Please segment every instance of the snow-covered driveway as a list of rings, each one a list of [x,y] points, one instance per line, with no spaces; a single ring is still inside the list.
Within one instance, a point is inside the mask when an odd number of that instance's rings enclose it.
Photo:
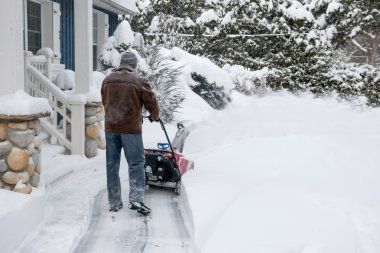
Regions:
[[[140,253],[144,252],[155,253],[163,252],[167,253],[171,252],[176,253],[188,253],[192,252],[192,238],[189,226],[189,223],[185,222],[187,216],[181,207],[182,198],[177,196],[171,191],[155,188],[153,189],[148,189],[146,193],[146,201],[153,209],[152,214],[148,216],[143,216],[132,210],[125,207],[120,211],[116,213],[107,212],[107,193],[104,189],[96,196],[94,210],[91,223],[88,232],[80,243],[75,252],[79,253],[116,252],[127,252]],[[123,199],[127,199],[127,194],[125,190]]]
[[[127,208],[128,198],[128,182],[126,161],[122,159],[120,171],[122,183],[123,200],[125,207],[117,213],[110,213],[108,210],[106,186],[105,163],[105,155],[102,151],[99,156],[88,161],[86,165],[78,164],[73,173],[67,175],[51,185],[48,191],[48,214],[42,223],[24,242],[16,252],[25,253],[29,252],[38,253],[54,253],[89,252],[93,253],[102,252],[131,252],[135,253],[144,252],[154,253],[158,252],[193,253],[192,224],[188,211],[186,193],[184,189],[181,196],[175,195],[173,191],[164,189],[156,188],[147,189],[145,202],[152,208],[152,213],[148,216],[143,216]]]

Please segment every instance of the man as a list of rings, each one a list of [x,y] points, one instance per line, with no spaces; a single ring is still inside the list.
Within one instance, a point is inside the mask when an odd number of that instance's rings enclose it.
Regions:
[[[137,59],[134,53],[130,52],[122,53],[120,67],[107,77],[103,82],[101,90],[102,100],[105,111],[106,151],[107,171],[107,183],[108,199],[110,207],[109,211],[116,212],[123,207],[119,174],[119,170],[121,151],[122,147],[129,167],[129,182],[130,186],[128,207],[144,215],[148,214],[152,211],[144,204],[145,182],[145,172],[144,168],[145,162],[144,150],[142,136],[142,111],[143,105],[149,111],[151,120],[155,121],[159,120],[159,107],[154,93],[151,89],[149,82],[135,72],[137,64]]]

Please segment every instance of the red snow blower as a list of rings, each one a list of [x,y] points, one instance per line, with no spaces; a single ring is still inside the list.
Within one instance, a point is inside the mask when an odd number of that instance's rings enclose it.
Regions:
[[[164,124],[160,118],[159,122],[165,134],[168,143],[157,143],[157,149],[144,149],[145,161],[146,185],[169,188],[173,188],[178,196],[181,192],[181,177],[188,171],[194,168],[194,164],[193,161],[187,159],[181,154],[185,140],[189,133],[189,132],[181,123],[177,124],[177,132],[173,141],[174,145],[174,149],[170,141],[166,130]]]

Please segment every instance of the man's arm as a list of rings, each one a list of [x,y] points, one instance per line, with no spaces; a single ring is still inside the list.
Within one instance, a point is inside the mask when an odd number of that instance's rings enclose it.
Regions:
[[[143,101],[144,104],[146,109],[149,111],[150,115],[154,121],[157,121],[159,118],[159,114],[160,114],[159,110],[159,106],[157,101],[155,93],[153,92],[149,83],[146,79],[143,83],[142,95]]]
[[[107,102],[106,100],[105,91],[105,82],[104,79],[102,85],[101,90],[101,94],[102,102],[103,106],[105,106]]]

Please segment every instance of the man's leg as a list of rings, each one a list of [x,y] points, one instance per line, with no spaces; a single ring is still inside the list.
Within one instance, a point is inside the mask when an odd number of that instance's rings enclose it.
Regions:
[[[107,178],[107,183],[108,199],[110,207],[110,211],[116,211],[123,207],[121,195],[121,189],[119,173],[120,159],[122,145],[121,140],[121,135],[116,133],[106,133],[106,156]]]
[[[144,202],[145,184],[145,168],[144,170],[145,160],[143,142],[141,134],[122,134],[122,142],[125,155],[127,161],[129,166],[129,182],[130,186],[129,199],[130,202]]]

